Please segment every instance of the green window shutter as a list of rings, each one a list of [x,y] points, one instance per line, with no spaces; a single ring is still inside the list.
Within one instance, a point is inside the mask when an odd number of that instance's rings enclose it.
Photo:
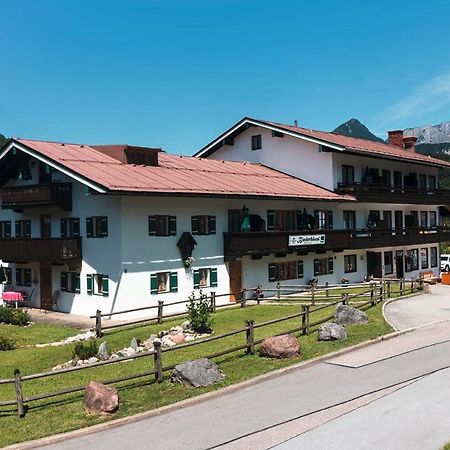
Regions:
[[[31,221],[27,220],[25,221],[24,222],[24,237],[28,237],[27,238],[31,237]]]
[[[86,237],[89,237],[87,238],[93,237],[93,218],[91,217],[87,217],[86,220]]]
[[[275,226],[275,215],[274,210],[267,210],[267,230],[273,230]]]
[[[157,274],[151,274],[150,278],[151,290],[151,294],[158,294],[158,285]]]
[[[333,257],[329,257],[328,260],[328,273],[331,274],[333,273],[333,265],[334,261]]]
[[[213,268],[211,269],[210,270],[210,286],[213,287],[217,287],[218,283],[217,268]]]
[[[177,272],[170,272],[170,291],[173,292],[178,292],[178,279]]]
[[[102,275],[102,289],[103,297],[108,297],[109,293],[109,276],[107,275]]]
[[[150,216],[148,217],[149,235],[152,236],[156,235],[156,217],[154,216]]]
[[[320,260],[318,259],[314,259],[314,274],[315,276],[319,275]]]
[[[65,219],[61,219],[60,224],[60,234],[63,238],[67,237],[67,220]]]
[[[268,270],[269,282],[273,282],[276,281],[276,265],[274,264],[269,264],[268,266]]]
[[[11,237],[11,221],[6,221],[5,226],[5,237]]]
[[[88,295],[92,295],[93,293],[93,276],[92,274],[88,274],[86,275],[87,283],[87,293]]]
[[[25,286],[31,286],[32,282],[32,278],[31,269],[25,269]]]
[[[297,264],[297,278],[303,278],[304,274],[304,269],[303,260],[299,260]]]
[[[198,233],[198,216],[191,216],[191,231],[193,235],[199,234]]]
[[[16,220],[15,223],[15,237],[21,237],[20,234],[20,221]]]
[[[328,222],[327,226],[328,224],[328,229],[333,229],[333,212],[331,211],[327,211]]]
[[[75,293],[80,293],[81,289],[80,288],[80,274],[77,274],[75,277],[75,288],[74,286]]]
[[[66,272],[61,272],[60,277],[60,287],[63,292],[67,291],[68,287],[68,273]]]
[[[199,270],[194,270],[193,275],[194,289],[198,289],[199,288],[200,280],[199,274]]]
[[[209,216],[209,225],[208,223],[209,230],[209,234],[216,234],[216,216]]]
[[[100,236],[103,237],[107,237],[108,235],[108,217],[105,216],[100,218]]]
[[[176,225],[176,216],[169,216],[169,235],[175,235],[177,234]]]
[[[49,165],[45,164],[44,167],[45,174],[47,174],[47,175],[51,173],[51,167]]]
[[[73,218],[72,221],[72,233],[73,237],[79,237],[80,235],[80,219],[78,218]]]

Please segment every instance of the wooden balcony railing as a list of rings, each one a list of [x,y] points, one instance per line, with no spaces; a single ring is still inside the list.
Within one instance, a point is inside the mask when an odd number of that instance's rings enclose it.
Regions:
[[[442,227],[432,228],[408,228],[397,230],[380,228],[376,229],[329,230],[284,231],[244,232],[224,233],[224,254],[226,260],[247,255],[267,255],[275,253],[310,252],[339,251],[346,249],[358,249],[410,245],[417,245],[450,241],[450,228]],[[317,237],[321,235],[325,237],[322,243],[309,245],[296,245],[290,245],[290,237],[296,236],[309,237]]]
[[[82,253],[81,238],[12,238],[8,239],[0,239],[0,259],[4,262],[36,262],[59,263],[80,262],[82,259]]]
[[[356,197],[358,201],[365,202],[395,203],[426,204],[431,204],[438,205],[450,203],[450,190],[442,189],[431,189],[415,187],[401,186],[395,186],[390,184],[368,183],[362,183],[357,182],[349,184],[339,183],[335,193],[344,194],[348,194]]]
[[[64,210],[72,210],[72,183],[52,183],[50,184],[28,185],[3,188],[1,194],[2,201],[1,205],[3,209],[22,209],[28,207],[57,206]]]

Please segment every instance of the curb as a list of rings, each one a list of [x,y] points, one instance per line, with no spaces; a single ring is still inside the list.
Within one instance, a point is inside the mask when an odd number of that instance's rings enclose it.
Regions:
[[[118,427],[126,424],[135,422],[183,408],[243,389],[248,386],[263,382],[270,379],[278,377],[286,373],[299,369],[305,368],[359,349],[414,331],[417,328],[406,329],[408,330],[397,331],[330,353],[258,376],[232,385],[187,399],[148,411],[143,412],[133,415],[73,431],[58,434],[40,439],[12,445],[5,447],[6,450],[10,450],[15,449],[20,450],[37,448],[48,445],[106,430]]]
[[[388,299],[383,303],[382,308],[382,314],[384,319],[391,327],[393,329],[396,331],[401,331],[391,323],[386,316],[385,312],[385,308],[391,303],[401,300],[426,294],[426,293],[422,292],[418,292],[416,293],[410,294],[398,297],[396,297]],[[419,328],[420,326],[416,327],[412,327],[415,328]],[[424,324],[427,325],[429,324]]]

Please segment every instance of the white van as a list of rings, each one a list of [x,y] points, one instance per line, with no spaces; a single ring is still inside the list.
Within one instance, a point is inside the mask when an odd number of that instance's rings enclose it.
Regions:
[[[450,270],[450,254],[442,254],[440,258],[441,264],[441,271],[444,271],[449,272]]]

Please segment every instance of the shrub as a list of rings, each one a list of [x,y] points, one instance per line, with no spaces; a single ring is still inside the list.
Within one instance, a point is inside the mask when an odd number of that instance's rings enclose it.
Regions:
[[[19,309],[15,309],[4,307],[0,307],[0,323],[10,324],[20,326],[25,326],[30,322],[30,318],[29,314],[25,311]]]
[[[16,344],[15,343],[12,339],[6,336],[2,335],[0,335],[0,351],[7,351],[12,350],[16,348]]]
[[[204,333],[212,331],[211,306],[206,294],[204,294],[201,290],[197,299],[193,291],[189,298],[189,302],[187,307],[189,318],[190,326],[193,331],[200,333]]]
[[[81,360],[85,360],[96,356],[98,352],[98,346],[96,341],[92,341],[86,344],[82,342],[80,342],[76,343],[73,351],[72,356],[73,359],[77,358]]]

